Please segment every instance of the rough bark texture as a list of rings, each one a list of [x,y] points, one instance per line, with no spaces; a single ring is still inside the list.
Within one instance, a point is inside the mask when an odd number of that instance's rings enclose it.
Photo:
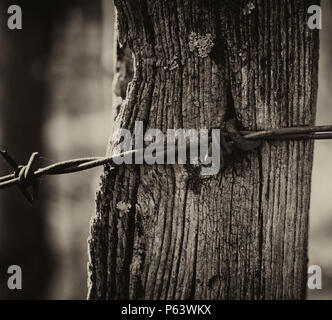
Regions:
[[[134,72],[133,67],[134,69],[133,62],[132,53],[128,45],[123,46],[121,47],[117,41],[116,56],[117,56],[116,63],[116,72],[113,83],[113,97],[116,97],[113,105],[114,109],[113,111],[112,120],[116,121],[116,119],[119,115],[122,103],[126,98],[128,86],[129,82],[133,79]]]
[[[259,150],[250,153],[248,165],[243,160],[232,164],[220,174],[207,178],[192,175],[185,165],[128,166],[111,170],[106,166],[97,198],[97,212],[92,221],[89,243],[90,256],[89,269],[89,299],[102,299],[299,299],[305,297],[306,282],[308,222],[313,143],[308,141],[263,142]],[[120,43],[129,45],[135,57],[135,73],[115,126],[133,130],[135,120],[143,120],[146,128],[158,128],[164,131],[168,128],[223,128],[226,116],[231,110],[229,95],[233,97],[236,116],[247,130],[314,124],[317,86],[318,52],[318,33],[306,27],[308,2],[301,0],[255,1],[117,0]],[[121,201],[132,205],[128,213],[121,212],[116,206]],[[198,42],[189,42],[195,34]],[[205,46],[202,40],[213,39]]]

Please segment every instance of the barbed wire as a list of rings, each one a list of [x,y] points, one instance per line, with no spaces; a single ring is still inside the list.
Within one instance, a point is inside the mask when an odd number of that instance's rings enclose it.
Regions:
[[[13,169],[13,173],[0,177],[0,189],[4,189],[17,185],[28,202],[31,203],[38,198],[38,186],[37,181],[39,177],[44,176],[68,174],[83,171],[100,166],[108,164],[114,167],[118,165],[114,162],[114,158],[129,155],[145,151],[142,149],[134,149],[109,157],[91,157],[68,160],[56,163],[43,168],[35,169],[34,165],[38,157],[38,152],[32,153],[27,165],[18,165],[14,159],[9,155],[7,151],[0,150],[2,156]],[[257,131],[239,131],[244,139],[251,140],[301,140],[313,139],[317,140],[332,139],[332,125],[326,125],[324,126],[315,126],[297,127],[281,128]],[[228,132],[221,132],[222,135],[227,136]],[[32,192],[27,191],[29,187],[32,187]]]

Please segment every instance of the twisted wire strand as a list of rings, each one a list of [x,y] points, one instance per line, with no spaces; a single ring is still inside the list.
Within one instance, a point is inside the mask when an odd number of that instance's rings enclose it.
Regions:
[[[136,149],[128,151],[109,157],[91,157],[68,160],[56,163],[43,168],[32,169],[39,153],[33,153],[30,158],[27,166],[18,166],[16,162],[10,157],[6,151],[0,150],[0,153],[13,169],[14,173],[0,177],[0,189],[4,189],[16,185],[18,185],[26,199],[31,203],[35,199],[37,191],[37,185],[36,181],[38,177],[49,175],[57,175],[68,174],[83,171],[100,166],[108,164],[112,167],[116,166],[114,159],[117,157],[122,157],[126,155],[132,155],[144,152],[144,149]],[[332,125],[326,125],[322,126],[293,127],[273,129],[258,131],[239,131],[243,138],[250,140],[307,140],[313,139],[317,140],[332,139]],[[28,186],[33,186],[33,195],[27,192]],[[228,132],[223,132],[222,135],[227,136]],[[167,153],[167,149],[163,153]],[[211,142],[211,137],[208,141]],[[178,150],[171,150],[174,152]]]

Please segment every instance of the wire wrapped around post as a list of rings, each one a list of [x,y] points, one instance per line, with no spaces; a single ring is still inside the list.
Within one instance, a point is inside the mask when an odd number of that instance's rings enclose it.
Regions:
[[[114,168],[116,167],[116,163],[113,161],[115,157],[119,157],[144,151],[140,149],[129,150],[112,157],[93,157],[74,159],[56,163],[43,168],[35,169],[33,168],[39,153],[35,152],[31,155],[27,165],[23,166],[16,163],[7,151],[0,150],[0,154],[13,169],[13,173],[0,178],[0,189],[4,189],[17,185],[25,198],[30,203],[37,199],[38,188],[37,179],[42,176],[67,174],[84,171],[93,168],[107,164]],[[243,138],[249,140],[309,140],[307,139],[317,140],[332,139],[332,125],[326,125],[324,126],[312,126],[298,127],[280,128],[257,131],[239,131]],[[222,135],[227,136],[229,132],[223,132]],[[32,192],[27,191],[32,186]]]

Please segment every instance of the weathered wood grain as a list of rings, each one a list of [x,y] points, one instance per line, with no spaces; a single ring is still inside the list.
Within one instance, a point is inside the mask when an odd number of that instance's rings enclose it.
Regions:
[[[249,163],[237,162],[216,176],[201,181],[193,187],[190,173],[181,165],[129,166],[113,171],[106,168],[97,197],[97,211],[91,223],[89,275],[89,299],[301,299],[305,297],[307,258],[308,219],[313,148],[312,141],[276,141],[263,143],[259,150],[249,153]],[[135,74],[129,86],[128,95],[121,107],[116,126],[133,130],[135,120],[142,120],[147,128],[158,128],[165,131],[169,128],[223,128],[228,110],[227,96],[230,87],[236,115],[246,130],[265,129],[301,125],[312,125],[315,119],[318,61],[318,32],[309,30],[306,25],[309,1],[295,0],[216,1],[182,0],[116,0],[120,42],[128,45],[134,54]],[[120,200],[132,206],[128,213],[121,213],[116,207]],[[204,43],[189,39],[212,39],[213,47],[203,47]]]

